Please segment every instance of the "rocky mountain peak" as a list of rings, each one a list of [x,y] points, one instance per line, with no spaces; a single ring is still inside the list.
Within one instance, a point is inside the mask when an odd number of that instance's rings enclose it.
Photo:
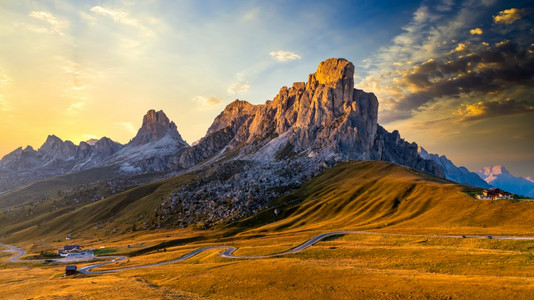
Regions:
[[[156,112],[155,110],[149,110],[143,118],[143,123],[137,134],[130,143],[133,145],[143,145],[153,141],[159,140],[166,136],[168,136],[175,141],[180,144],[186,145],[186,143],[182,138],[178,131],[175,123],[169,120],[165,113],[161,110]]]
[[[341,58],[330,58],[320,63],[316,72],[315,77],[319,84],[334,84],[348,80],[353,80],[354,72],[354,65],[350,62],[345,59]]]
[[[233,127],[238,126],[242,126],[240,121],[255,113],[258,106],[252,104],[246,101],[237,99],[226,106],[222,113],[217,116],[213,123],[208,130],[206,134],[210,134],[230,126]]]

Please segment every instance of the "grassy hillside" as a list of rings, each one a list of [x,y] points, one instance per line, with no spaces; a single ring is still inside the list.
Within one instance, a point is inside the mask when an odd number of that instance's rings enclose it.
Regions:
[[[4,220],[7,218],[0,218],[0,222],[3,226],[0,233],[7,234],[7,241],[28,241],[45,238],[54,239],[62,237],[66,234],[73,234],[78,235],[83,232],[85,236],[104,236],[112,233],[116,235],[133,230],[133,224],[137,224],[139,229],[143,228],[142,223],[154,223],[154,208],[178,186],[190,181],[196,176],[191,173],[142,185],[104,199],[87,204],[70,205],[29,217],[21,216],[13,220]]]
[[[272,208],[234,225],[240,228],[260,227],[253,232],[270,232],[295,230],[360,229],[386,229],[392,231],[445,232],[455,233],[534,234],[534,203],[526,201],[521,202],[511,200],[485,201],[477,200],[469,196],[466,192],[481,191],[477,188],[464,186],[401,166],[381,161],[359,161],[340,165],[304,184],[300,188],[277,200]],[[280,212],[277,218],[273,211],[277,208]]]
[[[89,248],[96,248],[107,254],[127,254],[129,259],[109,265],[101,269],[140,265],[174,259],[195,249],[213,245],[237,246],[236,255],[264,255],[289,250],[318,233],[342,229],[374,231],[332,237],[296,254],[257,260],[220,258],[217,254],[220,250],[208,251],[183,262],[153,268],[137,269],[102,275],[81,275],[62,277],[64,265],[29,262],[17,264],[4,264],[0,272],[0,298],[125,298],[204,298],[221,299],[250,298],[273,299],[390,299],[394,298],[493,299],[528,299],[534,291],[534,241],[437,237],[433,234],[454,233],[459,234],[534,235],[533,221],[534,202],[505,200],[497,201],[479,201],[467,195],[478,190],[456,184],[390,163],[373,161],[346,163],[333,168],[273,202],[271,207],[237,223],[201,231],[191,228],[162,228],[154,230],[129,230],[133,223],[141,225],[144,217],[150,218],[155,206],[180,185],[196,179],[196,174],[187,174],[141,186],[93,203],[43,216],[40,225],[17,224],[21,229],[2,241],[16,244],[34,254],[42,250],[55,249],[65,243],[60,237],[67,232],[76,234],[73,242]],[[7,261],[7,254],[0,253],[0,260]]]
[[[365,229],[425,233],[490,234],[534,234],[534,229],[531,225],[534,220],[534,202],[509,200],[491,201],[476,200],[467,194],[479,189],[458,185],[452,182],[397,165],[380,161],[356,161],[337,166],[274,201],[269,208],[239,222],[212,229],[213,236],[238,234],[245,235],[298,231],[319,231],[349,229]],[[7,241],[29,241],[46,237],[56,239],[68,234],[80,236],[105,238],[111,236],[115,237],[154,226],[166,220],[159,220],[154,209],[179,186],[196,179],[197,174],[191,173],[143,185],[102,200],[83,205],[65,207],[28,218],[23,217],[15,224],[3,224],[2,233],[8,233]]]
[[[16,189],[0,195],[0,208],[5,208],[17,205],[21,205],[29,202],[38,200],[43,198],[57,196],[58,193],[65,189],[78,185],[105,179],[117,176],[118,167],[105,167],[101,168],[94,168],[72,174],[62,175],[41,180],[22,186]]]

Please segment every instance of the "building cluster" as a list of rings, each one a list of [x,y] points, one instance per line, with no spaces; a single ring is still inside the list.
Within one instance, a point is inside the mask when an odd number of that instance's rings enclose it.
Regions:
[[[476,195],[476,198],[480,200],[494,200],[509,199],[513,199],[513,194],[510,193],[497,188],[492,188],[488,189],[485,189],[481,195]]]
[[[63,256],[61,257],[66,257],[70,258],[94,256],[92,250],[83,250],[83,247],[82,247],[78,245],[66,245],[62,248],[58,249],[58,255]]]

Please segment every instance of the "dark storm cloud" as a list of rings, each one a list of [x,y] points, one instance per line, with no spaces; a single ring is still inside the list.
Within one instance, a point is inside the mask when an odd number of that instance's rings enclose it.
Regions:
[[[462,117],[461,117],[460,121],[468,121],[500,116],[509,115],[528,112],[534,112],[534,104],[530,103],[526,101],[516,101],[512,99],[507,100],[486,102],[481,102],[474,104],[467,105],[463,105],[459,112]]]
[[[405,74],[400,82],[404,85],[410,87],[413,92],[398,100],[395,107],[399,110],[406,112],[417,110],[426,104],[443,97],[456,98],[463,94],[475,93],[478,97],[498,93],[508,88],[519,86],[528,86],[534,84],[534,56],[532,46],[527,49],[509,41],[505,41],[492,46],[487,45],[475,46],[467,46],[458,51],[453,51],[437,59],[433,59],[416,66]]]

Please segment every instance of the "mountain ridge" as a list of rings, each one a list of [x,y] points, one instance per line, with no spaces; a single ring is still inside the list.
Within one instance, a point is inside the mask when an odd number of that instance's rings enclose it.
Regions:
[[[384,160],[417,169],[434,175],[481,186],[483,181],[476,183],[447,175],[451,168],[471,178],[472,174],[466,169],[458,168],[448,160],[444,163],[429,156],[421,155],[418,144],[405,141],[396,129],[390,133],[377,123],[378,115],[378,100],[375,95],[354,88],[354,64],[342,58],[330,58],[320,63],[315,73],[309,74],[307,82],[295,82],[289,87],[283,86],[272,100],[256,105],[240,100],[233,101],[216,117],[203,138],[191,147],[182,138],[175,123],[169,120],[163,111],[149,110],[143,118],[143,122],[135,137],[125,145],[118,144],[105,137],[93,143],[82,142],[77,146],[68,140],[64,142],[52,134],[37,151],[30,147],[25,149],[19,148],[6,156],[0,162],[0,174],[17,177],[17,171],[22,170],[28,172],[46,166],[57,172],[43,172],[40,178],[84,170],[89,168],[116,165],[120,166],[121,174],[132,174],[146,172],[181,172],[194,167],[198,169],[216,162],[242,160],[277,165],[277,161],[293,159],[307,164],[306,160],[330,166],[348,160]],[[21,182],[0,183],[0,191],[15,186]],[[305,177],[314,174],[315,170],[301,175]],[[38,178],[34,176],[26,179],[27,182]],[[20,166],[14,166],[18,160]]]

